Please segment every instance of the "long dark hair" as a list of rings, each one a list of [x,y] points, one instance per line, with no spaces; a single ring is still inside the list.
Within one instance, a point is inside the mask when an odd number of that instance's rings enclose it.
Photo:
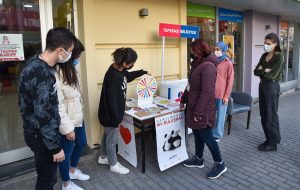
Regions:
[[[82,52],[86,50],[85,49],[81,42],[77,39],[76,40],[74,43],[74,49],[73,49],[71,58],[65,63],[58,63],[59,69],[59,71],[62,70],[62,73],[63,83],[67,83],[69,85],[74,87],[78,87],[79,83],[79,79],[78,78],[76,69],[73,63],[74,60],[79,58]],[[61,73],[59,72],[58,72],[59,74]]]
[[[281,52],[280,43],[278,36],[274,33],[270,33],[265,36],[265,40],[271,40],[272,42],[277,44],[277,45],[274,50],[276,51],[274,52]]]
[[[211,52],[211,49],[208,43],[203,39],[198,39],[194,41],[191,44],[191,48],[196,54],[198,58],[203,58],[209,56]]]

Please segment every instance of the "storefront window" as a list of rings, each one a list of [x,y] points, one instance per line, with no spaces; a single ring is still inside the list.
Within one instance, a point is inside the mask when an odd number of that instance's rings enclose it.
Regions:
[[[295,51],[294,46],[295,42],[294,41],[294,26],[293,24],[286,21],[281,21],[280,26],[280,39],[281,49],[284,54],[285,58],[285,64],[283,69],[282,80],[281,82],[285,82],[295,80],[297,79],[298,72],[298,65],[296,62],[296,60],[294,52]]]
[[[288,44],[288,22],[286,21],[281,21],[280,26],[280,41],[281,49],[284,54],[284,55],[286,59],[287,54]],[[283,69],[282,78],[281,82],[286,82],[287,80],[287,73],[288,75],[287,70],[288,72],[287,68],[287,64],[285,64]]]
[[[215,36],[216,37],[215,29],[216,31],[215,20],[216,13],[215,10],[217,8],[205,5],[191,3],[187,3],[187,24],[190,25],[194,26],[198,26],[200,27],[199,38],[205,39],[209,44],[211,46],[213,46],[216,42]],[[187,52],[188,58],[187,56],[188,68],[188,73],[190,68],[189,63],[191,61],[190,54],[190,45],[192,41],[192,39],[187,39]]]
[[[74,23],[73,4],[73,0],[52,0],[52,6],[53,22],[53,26],[56,27],[63,27],[67,28],[74,33]]]
[[[296,60],[294,52],[295,51],[294,44],[295,44],[294,37],[294,25],[292,24],[290,24],[289,29],[289,40],[288,57],[288,81],[295,80],[297,79],[298,69],[298,64],[296,64]]]
[[[0,44],[0,154],[7,151],[13,150],[18,148],[25,147],[25,143],[23,137],[23,132],[22,121],[19,110],[18,103],[18,91],[19,75],[26,61],[32,56],[38,52],[41,52],[41,39],[39,9],[39,0],[0,0],[0,37],[1,35]],[[12,54],[7,54],[9,48],[13,49],[14,46],[18,46],[21,52],[17,57]]]
[[[234,64],[234,73],[235,71],[234,79],[233,90],[241,90],[242,86],[242,67],[243,63],[242,60],[243,51],[242,44],[243,20],[243,13],[238,11],[231,10],[219,8],[219,41],[223,41],[228,44],[229,50],[227,53],[231,59]]]

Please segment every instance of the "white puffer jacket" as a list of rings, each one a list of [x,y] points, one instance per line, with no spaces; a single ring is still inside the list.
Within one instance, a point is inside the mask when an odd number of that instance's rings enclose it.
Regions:
[[[59,76],[57,72],[55,72],[56,81],[57,87],[57,93],[59,104],[58,109],[59,107],[59,112],[61,119],[61,124],[59,128],[60,134],[65,135],[73,131],[74,131],[75,127],[81,127],[83,122],[83,104],[81,95],[81,91],[75,87],[63,83],[62,73],[61,71]]]

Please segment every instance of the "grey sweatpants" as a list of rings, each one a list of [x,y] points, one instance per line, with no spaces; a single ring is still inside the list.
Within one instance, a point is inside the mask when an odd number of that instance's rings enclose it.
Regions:
[[[100,152],[100,156],[103,158],[107,156],[110,167],[111,166],[115,165],[118,161],[117,160],[116,150],[116,146],[118,143],[118,128],[110,127],[104,127],[104,131],[101,144]]]

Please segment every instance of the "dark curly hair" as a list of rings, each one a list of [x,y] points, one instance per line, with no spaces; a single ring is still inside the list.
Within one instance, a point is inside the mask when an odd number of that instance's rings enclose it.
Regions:
[[[115,50],[112,54],[112,55],[114,59],[114,63],[118,65],[118,66],[122,66],[125,61],[126,64],[130,64],[136,62],[138,56],[136,52],[136,51],[131,48],[127,47],[129,48],[119,48]]]
[[[203,39],[197,39],[191,43],[191,47],[193,51],[197,54],[197,57],[201,58],[209,56],[211,52],[211,49],[208,43]]]

